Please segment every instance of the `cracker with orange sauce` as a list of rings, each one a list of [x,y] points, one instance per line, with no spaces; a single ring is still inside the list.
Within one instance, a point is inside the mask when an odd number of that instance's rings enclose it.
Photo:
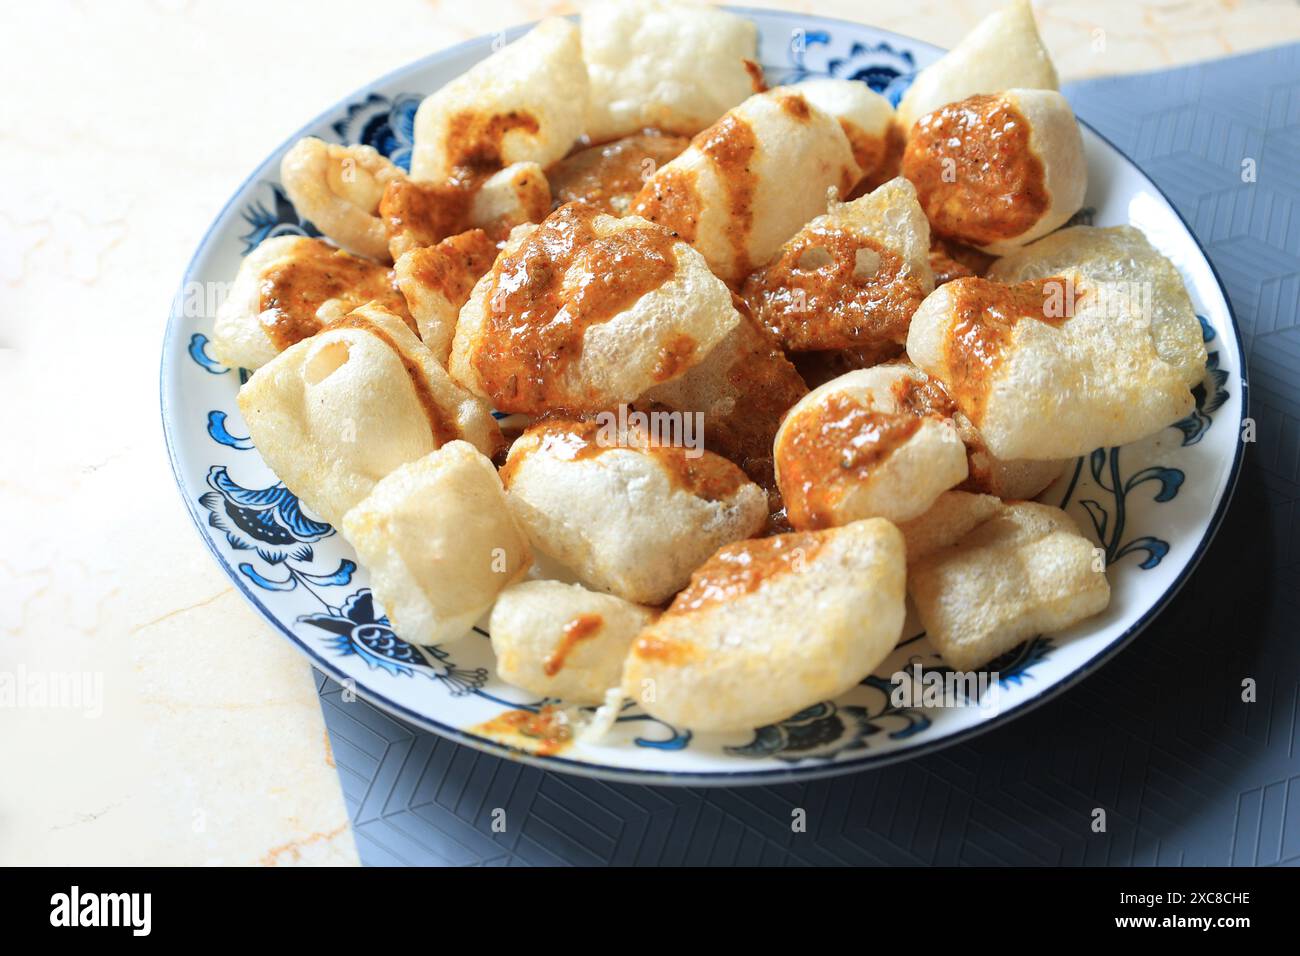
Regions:
[[[674,725],[704,732],[746,731],[778,721],[806,707],[844,693],[872,672],[897,645],[904,622],[905,552],[901,533],[886,520],[872,519],[818,532],[787,534],[725,546],[698,569],[691,582],[657,621],[644,629],[633,644],[624,673],[624,692],[651,714]]]
[[[238,403],[252,439],[261,456],[304,505],[334,525],[389,473],[453,440],[465,439],[485,455],[494,455],[503,445],[501,433],[485,404],[455,384],[407,324],[392,313],[371,303],[358,309],[316,335],[289,348],[253,374],[239,392]]]

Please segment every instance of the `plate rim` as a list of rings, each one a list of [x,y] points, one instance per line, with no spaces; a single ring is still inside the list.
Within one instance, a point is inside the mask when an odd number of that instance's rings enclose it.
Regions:
[[[381,85],[481,43],[492,35],[483,34],[438,50],[373,79],[313,117],[283,140],[239,183],[203,233],[185,269],[164,330],[159,380],[161,423],[167,455],[177,490],[198,534],[221,569],[266,622],[288,639],[315,667],[337,682],[350,682],[356,695],[389,715],[444,738],[482,752],[540,769],[608,781],[643,785],[719,787],[806,782],[870,770],[928,755],[974,738],[1021,717],[1081,682],[1133,642],[1181,591],[1194,574],[1219,531],[1235,493],[1244,460],[1244,443],[1238,438],[1221,497],[1193,553],[1164,592],[1124,632],[1061,679],[1010,708],[970,726],[916,746],[881,752],[868,751],[826,764],[755,770],[717,771],[633,769],[563,757],[531,754],[430,718],[369,689],[318,652],[282,622],[237,574],[208,534],[197,504],[188,497],[171,428],[169,386],[175,386],[175,365],[170,362],[184,317],[174,307],[193,275],[197,261],[209,245],[218,226],[271,157],[296,139]],[[1124,150],[1077,115],[1076,120],[1118,155],[1172,211],[1207,266],[1224,305],[1238,354],[1241,412],[1236,431],[1249,416],[1249,381],[1246,352],[1235,310],[1217,268],[1187,220],[1166,194]],[[868,29],[885,38],[893,38],[913,48],[942,53],[944,49],[900,33],[849,20],[777,9],[725,6],[731,12],[752,17],[784,16],[812,23]],[[504,29],[505,34],[516,34],[531,28],[537,20]]]

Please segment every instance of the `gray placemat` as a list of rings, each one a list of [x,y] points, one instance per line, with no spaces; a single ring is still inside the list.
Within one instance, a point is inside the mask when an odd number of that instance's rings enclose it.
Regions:
[[[321,700],[361,859],[368,864],[1272,864],[1300,862],[1300,512],[1297,508],[1300,446],[1300,44],[1174,71],[1076,84],[1066,90],[1078,113],[1138,163],[1166,192],[1200,238],[1225,284],[1245,339],[1258,441],[1248,448],[1236,497],[1215,543],[1179,597],[1134,644],[1084,682],[1026,717],[971,741],[900,765],[809,784],[733,789],[689,789],[610,784],[551,774],[483,754],[413,728],[360,701],[344,702],[338,685],[319,675]],[[1242,705],[1239,682],[1246,676],[1258,680],[1258,703]],[[1094,834],[1090,825],[1095,807],[1107,810],[1107,832]],[[807,832],[792,833],[791,812],[806,810]],[[1241,162],[1255,159],[1257,182],[1242,182]],[[506,831],[495,834],[491,825],[496,809],[505,809]]]

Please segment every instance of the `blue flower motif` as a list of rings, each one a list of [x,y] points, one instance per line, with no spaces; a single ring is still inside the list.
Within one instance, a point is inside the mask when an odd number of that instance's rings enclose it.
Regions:
[[[211,466],[206,482],[213,490],[200,495],[199,504],[210,512],[208,525],[223,532],[230,545],[237,550],[255,550],[267,563],[278,564],[291,557],[300,560],[311,560],[311,549],[304,546],[332,535],[334,531],[330,525],[308,518],[303,512],[296,496],[280,483],[261,489],[245,489],[228,476],[226,466]]]
[[[1010,684],[1020,685],[1031,667],[1049,656],[1053,648],[1052,638],[1039,635],[1025,642],[985,665],[981,670],[998,674],[998,683],[1004,686]]]
[[[895,707],[891,701],[892,681],[871,675],[861,683],[872,691],[873,706],[843,705],[830,701],[818,703],[778,723],[757,728],[751,741],[745,745],[724,747],[729,754],[753,758],[774,757],[787,763],[806,759],[829,760],[842,753],[868,749],[870,738],[886,732],[892,740],[908,737],[929,727],[931,720],[917,709]]]
[[[414,117],[422,97],[416,94],[400,94],[392,99],[372,92],[364,100],[348,105],[345,117],[332,125],[334,130],[344,144],[358,144],[371,146],[404,170],[409,170],[414,138]]]
[[[731,754],[744,757],[775,757],[790,761],[811,757],[827,759],[845,751],[865,749],[864,738],[880,732],[881,728],[870,721],[865,708],[853,706],[841,706],[829,701],[816,704],[778,723],[755,729],[753,740],[744,745],[724,748]]]
[[[486,683],[488,675],[485,668],[465,669],[456,667],[447,652],[436,645],[419,648],[401,639],[393,630],[386,616],[377,616],[371,590],[363,588],[348,598],[341,608],[330,608],[328,612],[299,616],[298,621],[323,630],[332,635],[327,641],[339,656],[359,656],[372,669],[383,670],[395,676],[412,676],[419,673],[444,685],[453,696],[462,696],[476,691]]]
[[[794,84],[810,77],[827,76],[864,82],[873,90],[885,96],[896,106],[916,75],[915,59],[910,51],[896,49],[888,42],[869,44],[854,42],[846,55],[829,59],[825,69],[814,68],[807,63],[807,53],[815,47],[825,47],[831,45],[831,34],[824,30],[794,30],[787,48],[788,67],[764,66],[764,73],[773,78],[773,84]]]
[[[268,238],[286,235],[295,235],[317,238],[322,235],[313,224],[299,216],[291,202],[278,184],[268,183],[271,194],[270,206],[258,200],[249,204],[242,213],[242,218],[250,225],[250,231],[240,237],[245,245],[242,254],[246,255]]]
[[[1199,443],[1213,422],[1213,413],[1223,405],[1229,395],[1225,387],[1229,374],[1219,366],[1219,351],[1210,351],[1207,356],[1205,379],[1192,390],[1196,405],[1189,415],[1174,424],[1183,434],[1182,445],[1187,446]],[[1202,330],[1203,340],[1208,343],[1214,339],[1216,333],[1203,316],[1198,315]]]
[[[911,51],[897,50],[888,42],[869,44],[854,42],[846,56],[833,58],[828,61],[827,71],[830,76],[842,79],[858,80],[866,83],[873,90],[889,99],[892,105],[897,106],[907,88],[911,85],[916,73],[915,61]]]

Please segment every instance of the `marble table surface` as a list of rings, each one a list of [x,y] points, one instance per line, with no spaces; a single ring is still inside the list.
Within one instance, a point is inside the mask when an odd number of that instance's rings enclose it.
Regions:
[[[481,0],[472,4],[398,0],[287,2],[276,0],[149,0],[98,5],[67,0],[6,8],[6,53],[0,63],[0,378],[8,397],[0,406],[0,687],[46,688],[71,681],[81,691],[79,707],[44,707],[35,693],[0,698],[0,864],[353,864],[356,855],[309,666],[242,601],[195,534],[167,465],[158,412],[158,360],[169,304],[185,265],[214,215],[247,172],[299,124],[385,71],[461,40],[551,13],[570,12],[570,3]],[[1300,39],[1300,6],[1293,2],[1181,0],[1044,0],[1035,6],[1063,80],[1165,67]],[[785,0],[749,2],[861,20],[949,47],[996,2],[992,0]]]

